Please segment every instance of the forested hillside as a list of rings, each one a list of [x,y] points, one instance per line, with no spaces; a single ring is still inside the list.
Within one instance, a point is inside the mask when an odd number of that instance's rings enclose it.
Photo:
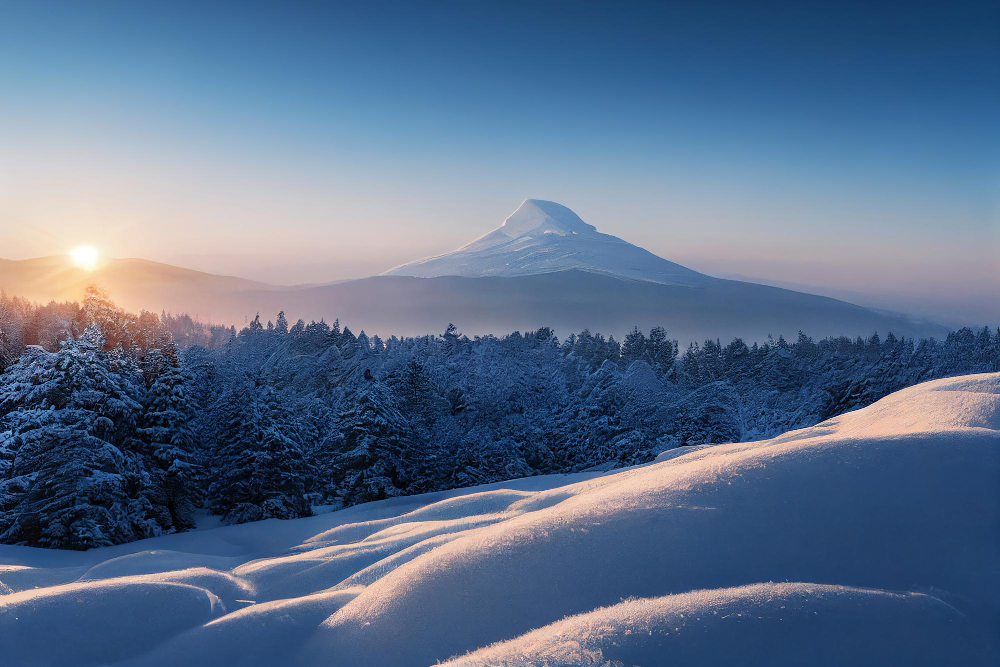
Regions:
[[[681,351],[663,328],[633,332],[621,342],[585,331],[560,340],[551,329],[469,339],[450,326],[440,335],[385,340],[332,323],[256,319],[241,331],[201,325],[185,316],[126,313],[94,289],[81,304],[37,306],[16,298],[0,297],[0,447],[0,542],[83,550],[192,528],[196,509],[204,506],[230,523],[308,515],[316,505],[350,505],[383,498],[540,474],[644,463],[669,447],[763,439],[863,406],[901,388],[942,376],[1000,370],[1000,331],[961,329],[941,341],[900,338],[889,332],[858,338],[773,340],[761,345],[709,340]]]

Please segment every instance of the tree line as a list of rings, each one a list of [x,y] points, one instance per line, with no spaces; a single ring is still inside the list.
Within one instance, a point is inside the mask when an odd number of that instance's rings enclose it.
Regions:
[[[758,343],[707,341],[681,350],[661,326],[644,333],[635,327],[621,342],[585,331],[560,340],[551,329],[468,338],[449,325],[441,335],[383,339],[335,323],[253,319],[243,330],[197,324],[185,316],[126,313],[98,290],[89,290],[82,303],[38,306],[0,294],[0,368],[0,538],[0,542],[62,548],[85,549],[191,529],[200,510],[221,515],[226,523],[307,516],[318,506],[337,506],[527,476],[645,463],[671,447],[761,439],[819,422],[916,383],[943,376],[1000,370],[1000,331],[961,329],[940,340],[916,340],[892,335],[814,340],[805,334]]]

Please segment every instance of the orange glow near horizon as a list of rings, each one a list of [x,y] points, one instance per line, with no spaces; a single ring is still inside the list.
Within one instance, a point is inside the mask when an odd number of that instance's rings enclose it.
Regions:
[[[99,256],[99,253],[96,247],[88,245],[74,247],[69,253],[73,263],[77,267],[89,272],[97,268]]]

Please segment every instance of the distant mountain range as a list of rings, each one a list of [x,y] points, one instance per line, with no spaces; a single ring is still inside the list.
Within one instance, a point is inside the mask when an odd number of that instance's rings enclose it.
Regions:
[[[241,296],[283,290],[284,288],[241,278],[206,273],[141,259],[103,259],[98,269],[89,272],[73,265],[68,256],[52,256],[18,261],[0,259],[0,287],[8,293],[41,302],[55,301],[76,301],[81,299],[88,284],[97,284],[108,292],[119,305],[134,311],[143,309],[159,312],[163,310],[196,314],[204,321],[227,323],[242,322],[248,309],[253,316],[253,305]]]
[[[52,257],[18,261],[0,260],[0,289],[38,301],[80,299],[87,284],[98,284],[126,309],[190,313],[204,321],[241,325],[259,312],[267,320],[283,309],[290,319],[338,318],[357,332],[412,335],[440,332],[451,321],[467,334],[501,333],[551,326],[562,336],[585,329],[619,337],[633,327],[666,326],[669,335],[684,343],[707,338],[762,340],[769,335],[794,337],[800,329],[815,337],[838,334],[869,335],[875,331],[911,336],[943,335],[943,326],[798,291],[708,276],[667,260],[589,225],[571,210],[551,201],[528,199],[495,230],[453,252],[400,265],[379,276],[320,285],[284,287],[233,277],[204,273],[139,259],[107,259],[92,273],[72,266],[68,258]]]

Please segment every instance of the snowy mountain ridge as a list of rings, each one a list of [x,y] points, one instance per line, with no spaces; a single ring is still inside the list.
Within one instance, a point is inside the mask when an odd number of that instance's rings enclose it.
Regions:
[[[598,232],[596,227],[585,222],[572,210],[560,204],[546,200],[526,199],[497,229],[452,252],[404,264],[387,271],[381,275],[424,277],[460,276],[465,277],[510,277],[540,274],[571,270],[580,270],[627,279],[674,285],[697,286],[715,282],[715,279],[659,257],[648,251],[609,234]]]
[[[564,236],[575,234],[596,232],[596,227],[586,223],[574,212],[568,208],[557,203],[543,200],[527,199],[508,217],[497,231],[501,231],[510,238],[516,238],[529,234],[555,233]]]
[[[666,326],[671,336],[685,344],[713,339],[763,342],[769,336],[791,338],[801,330],[812,336],[869,336],[874,331],[912,337],[943,337],[949,329],[934,322],[868,309],[835,299],[748,282],[721,279],[701,274],[597,229],[568,208],[550,201],[527,199],[497,228],[453,252],[401,265],[378,276],[316,285],[280,286],[198,272],[142,260],[108,260],[90,274],[72,266],[66,257],[0,262],[0,286],[9,294],[40,302],[77,300],[91,282],[108,291],[117,304],[133,311],[188,313],[200,320],[242,327],[258,313],[267,318],[281,311],[305,320],[338,319],[370,334],[420,336],[452,323],[469,336],[552,328],[562,337],[585,329],[621,339],[634,327]]]

